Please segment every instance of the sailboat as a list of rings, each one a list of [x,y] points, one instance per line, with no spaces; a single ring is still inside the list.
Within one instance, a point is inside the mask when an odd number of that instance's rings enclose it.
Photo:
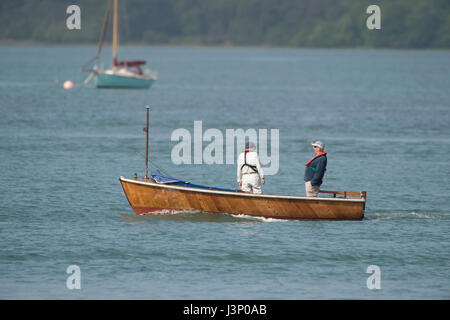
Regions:
[[[93,69],[86,69],[84,66],[82,70],[91,72],[84,82],[84,85],[93,78],[97,88],[149,88],[157,78],[157,73],[149,69],[144,69],[141,67],[147,63],[143,60],[127,60],[119,61],[117,56],[118,46],[118,0],[109,0],[108,2],[103,25],[100,37],[96,56],[89,61],[86,66],[91,64],[99,58],[99,57],[104,40],[105,31],[106,31],[111,9],[111,2],[113,2],[113,30],[112,45],[113,61],[111,69],[103,70],[95,65]]]
[[[134,212],[139,215],[152,215],[172,213],[187,211],[199,211],[209,213],[241,215],[256,217],[283,219],[314,220],[318,219],[333,220],[363,220],[367,194],[365,191],[357,192],[319,190],[323,194],[329,194],[333,196],[308,197],[289,195],[253,194],[234,189],[227,189],[195,184],[184,180],[172,177],[158,171],[148,176],[148,155],[149,107],[147,107],[147,124],[144,130],[146,134],[146,163],[145,176],[139,179],[136,172],[133,178],[126,178],[122,176],[119,179],[126,197]]]

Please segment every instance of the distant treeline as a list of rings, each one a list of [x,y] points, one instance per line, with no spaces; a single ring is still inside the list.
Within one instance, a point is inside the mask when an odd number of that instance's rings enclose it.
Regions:
[[[174,44],[256,46],[327,47],[417,48],[450,48],[450,0],[119,0],[119,43]],[[97,43],[103,21],[107,0],[82,0],[78,1],[54,0],[0,0],[0,41],[24,41],[54,43]],[[73,3],[81,7],[81,30],[68,30],[66,26],[66,8]],[[369,16],[366,12],[368,5],[378,5],[381,9],[381,30],[367,30],[366,21]],[[111,18],[107,42],[111,39]]]

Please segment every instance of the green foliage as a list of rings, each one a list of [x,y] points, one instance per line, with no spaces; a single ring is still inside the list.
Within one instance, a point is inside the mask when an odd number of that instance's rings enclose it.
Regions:
[[[291,46],[301,47],[360,47],[411,48],[450,48],[450,1],[446,0],[119,0],[119,38],[121,43],[176,44]],[[22,0],[1,0],[0,5],[0,40],[36,41],[54,43],[95,43],[99,36],[107,1],[82,0],[78,1],[56,0],[27,1]],[[65,9],[71,4],[77,4],[81,7],[82,30],[67,30]],[[365,11],[370,4],[375,4],[381,7],[381,30],[367,30],[366,21],[369,16]],[[111,21],[106,41],[111,38]]]

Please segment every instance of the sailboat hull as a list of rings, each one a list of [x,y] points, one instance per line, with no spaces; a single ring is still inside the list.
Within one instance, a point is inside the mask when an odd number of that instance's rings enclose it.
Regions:
[[[300,219],[355,220],[360,220],[364,218],[365,199],[317,198],[291,196],[259,195],[235,192],[217,191],[154,183],[155,182],[119,177],[126,197],[136,214],[156,214],[171,211],[188,211],[195,210],[212,213],[219,213],[240,214],[259,217],[283,219]]]
[[[100,73],[96,73],[94,80],[97,88],[143,88],[143,89],[151,87],[151,86],[155,80],[153,79],[148,79],[137,77],[120,76],[120,75]]]

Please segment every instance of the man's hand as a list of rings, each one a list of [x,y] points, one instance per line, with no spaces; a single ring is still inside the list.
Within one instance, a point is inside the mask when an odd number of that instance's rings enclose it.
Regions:
[[[265,178],[262,179],[262,183],[264,186],[265,182]]]

